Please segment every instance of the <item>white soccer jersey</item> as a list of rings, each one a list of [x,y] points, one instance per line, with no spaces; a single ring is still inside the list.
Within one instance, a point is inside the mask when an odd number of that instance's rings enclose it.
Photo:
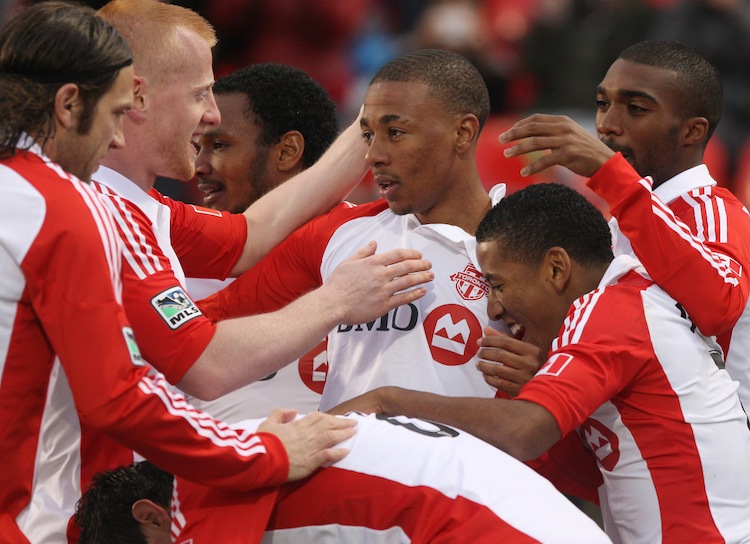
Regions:
[[[225,422],[234,423],[242,420],[266,417],[274,408],[293,408],[299,413],[317,412],[327,373],[327,364],[326,341],[323,340],[306,354],[263,379],[247,385],[211,401],[205,401],[186,395],[189,401],[197,408]],[[187,278],[187,291],[194,300],[209,296],[230,284],[233,279],[221,280]]]
[[[685,308],[690,318],[705,335],[715,335],[724,352],[727,372],[740,383],[739,394],[745,407],[750,407],[750,280],[750,215],[744,205],[728,190],[716,186],[705,165],[700,165],[683,172],[652,190],[650,178],[642,179],[619,153],[601,168],[588,182],[590,188],[608,201],[613,217],[611,224],[615,255],[627,254],[634,255],[641,261],[652,278]]]
[[[711,350],[679,305],[649,278],[638,261],[629,256],[620,256],[613,261],[597,289],[578,299],[570,309],[545,365],[516,398],[541,404],[554,415],[564,436],[577,428],[597,458],[604,482],[601,500],[608,533],[615,543],[750,542],[750,429],[736,393],[737,385],[716,363]]]
[[[588,544],[610,542],[601,529],[543,478],[519,461],[473,436],[447,426],[405,417],[388,417],[353,413],[346,416],[357,420],[357,433],[343,444],[351,452],[345,458],[303,480],[282,486],[274,502],[265,502],[265,507],[273,510],[263,542],[277,544],[308,542],[384,544],[454,542],[519,544],[523,543]],[[178,479],[176,487],[178,497],[176,542],[180,544],[214,542],[254,541],[264,531],[266,518],[256,518],[250,509],[247,496],[206,489]],[[242,423],[253,430],[258,421]]]
[[[318,286],[330,276],[336,266],[372,240],[377,241],[379,252],[400,248],[418,249],[431,264],[436,279],[427,286],[427,294],[419,300],[399,307],[372,322],[353,326],[341,325],[328,335],[328,372],[320,406],[323,411],[378,386],[390,385],[454,396],[492,397],[495,393],[475,368],[478,339],[483,335],[483,328],[488,325],[506,330],[504,324],[489,320],[486,309],[488,288],[476,260],[474,237],[455,226],[443,224],[421,224],[413,214],[399,216],[389,210],[387,202],[382,200],[358,206],[344,203],[329,213],[313,220],[286,239],[264,259],[219,293],[199,303],[207,314],[219,319],[275,309]],[[496,201],[502,197],[503,191],[499,189],[493,192]]]

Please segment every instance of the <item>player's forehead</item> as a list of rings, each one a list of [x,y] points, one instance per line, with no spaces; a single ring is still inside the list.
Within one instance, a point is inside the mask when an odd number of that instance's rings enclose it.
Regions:
[[[432,94],[429,87],[426,83],[418,81],[401,82],[387,81],[373,83],[369,88],[364,98],[361,126],[374,127],[380,125],[388,125],[395,122],[415,124],[441,113],[444,108]]]
[[[601,94],[613,98],[621,97],[623,98],[638,97],[646,99],[655,103],[659,103],[673,99],[675,88],[678,83],[678,74],[674,71],[654,66],[638,63],[624,59],[617,59],[611,66],[596,89],[597,94]]]

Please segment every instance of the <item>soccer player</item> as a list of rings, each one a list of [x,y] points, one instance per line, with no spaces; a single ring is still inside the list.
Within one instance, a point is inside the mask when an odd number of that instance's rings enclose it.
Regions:
[[[0,362],[0,534],[5,543],[63,543],[69,517],[93,466],[119,461],[112,451],[121,448],[134,449],[166,469],[199,482],[241,490],[276,485],[307,474],[323,463],[333,461],[346,451],[329,448],[352,434],[352,422],[327,426],[326,432],[297,432],[286,423],[290,415],[279,412],[255,433],[238,433],[190,408],[181,397],[168,391],[163,376],[147,370],[122,307],[121,249],[112,218],[96,192],[86,184],[106,151],[124,147],[122,119],[133,106],[133,73],[131,52],[123,38],[89,8],[53,1],[34,5],[12,19],[0,32],[0,172],[4,194],[0,204]],[[93,443],[92,432],[104,439]]]
[[[455,542],[523,544],[537,542],[581,544],[610,542],[601,529],[547,482],[517,460],[470,435],[447,426],[403,417],[387,418],[349,414],[357,420],[357,434],[346,445],[352,452],[345,458],[302,482],[281,487],[264,537],[264,527],[254,522],[255,508],[248,495],[207,488],[197,518],[182,514],[182,502],[174,500],[171,476],[147,463],[140,463],[98,475],[77,508],[76,519],[82,530],[80,544],[114,544],[146,541],[150,544],[201,542],[259,542],[290,543],[309,542],[359,542],[408,543]],[[178,480],[176,490],[190,484]]]
[[[706,145],[720,120],[722,103],[722,84],[718,70],[697,50],[675,42],[645,41],[625,49],[615,61],[596,90],[597,109],[596,120],[598,139],[567,117],[536,115],[520,121],[500,138],[505,142],[520,140],[505,152],[508,157],[541,150],[552,150],[526,167],[529,175],[557,163],[591,179],[586,184],[607,201],[614,219],[611,223],[615,254],[633,254],[643,263],[650,276],[683,306],[688,316],[703,334],[716,337],[724,352],[727,372],[739,383],[739,393],[745,407],[750,406],[750,309],[747,304],[750,293],[750,218],[746,209],[727,189],[717,187],[702,159]]]
[[[198,188],[205,193],[205,205],[215,210],[241,212],[265,194],[315,163],[336,138],[338,130],[335,105],[324,89],[304,72],[296,68],[279,64],[255,64],[218,79],[213,89],[222,119],[219,125],[207,127],[199,139],[199,151],[195,160]],[[266,377],[212,401],[189,397],[192,404],[224,421],[235,422],[243,419],[264,417],[274,408],[280,405],[305,413],[317,411],[325,377],[325,340],[305,355]],[[187,289],[194,300],[212,294],[231,281],[194,278],[187,278]]]
[[[682,308],[651,279],[637,260],[626,254],[613,259],[609,229],[601,213],[576,191],[557,184],[534,184],[501,200],[487,215],[477,229],[478,258],[491,290],[488,313],[511,324],[523,326],[525,340],[550,353],[545,364],[514,399],[456,398],[392,387],[379,389],[337,407],[336,412],[353,410],[425,418],[461,428],[523,460],[538,456],[566,435],[578,432],[596,456],[604,482],[600,495],[606,531],[614,542],[747,542],[750,536],[750,429],[730,375],[716,365],[712,352],[717,346],[698,333]]]
[[[391,384],[444,394],[492,397],[495,393],[476,370],[478,344],[485,327],[503,325],[491,322],[485,311],[488,287],[477,267],[473,232],[492,202],[478,175],[475,158],[477,139],[490,107],[486,86],[476,68],[460,54],[442,50],[422,50],[388,62],[374,77],[365,96],[361,121],[361,136],[367,144],[367,162],[381,191],[382,200],[356,206],[344,202],[327,215],[313,220],[285,240],[263,260],[223,290],[199,303],[212,318],[220,319],[278,308],[323,283],[347,254],[367,240],[376,239],[380,248],[409,247],[422,252],[433,264],[436,280],[428,286],[428,294],[417,301],[400,306],[374,320],[335,328],[328,336],[328,373],[321,401],[322,410],[379,385]],[[495,199],[502,197],[504,186],[492,190]]]

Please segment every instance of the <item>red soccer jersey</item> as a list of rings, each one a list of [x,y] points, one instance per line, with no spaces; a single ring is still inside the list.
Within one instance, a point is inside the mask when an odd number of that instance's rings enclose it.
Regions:
[[[736,393],[736,383],[714,363],[711,350],[675,301],[646,277],[642,267],[629,255],[614,260],[597,289],[577,300],[571,308],[544,366],[516,398],[543,405],[556,419],[563,435],[577,428],[596,456],[604,481],[601,503],[608,533],[615,542],[738,542],[750,536],[750,432]]]
[[[240,489],[279,484],[286,479],[288,464],[282,444],[274,437],[236,432],[193,410],[178,396],[168,391],[163,376],[148,374],[121,305],[121,248],[111,216],[96,193],[36,151],[20,153],[0,165],[4,196],[0,201],[0,267],[3,271],[0,287],[0,464],[0,530],[4,542],[64,541],[68,516],[72,515],[81,490],[81,481],[95,469],[109,468],[127,460],[124,448],[136,450],[165,469],[198,481]],[[96,451],[81,435],[82,427],[102,432],[107,446],[119,443],[116,448]]]
[[[694,167],[665,182],[653,191],[650,177],[642,179],[621,155],[617,154],[589,180],[588,186],[608,202],[614,219],[611,223],[615,254],[633,254],[642,262],[648,273],[660,286],[684,307],[690,318],[704,335],[715,336],[724,350],[727,372],[740,383],[739,393],[744,405],[750,407],[750,309],[747,304],[750,293],[750,216],[746,208],[727,190],[716,186],[705,165]]]
[[[526,544],[545,542],[588,544],[609,542],[597,525],[542,478],[511,456],[470,435],[449,427],[412,418],[353,414],[347,416],[357,420],[357,433],[343,444],[350,452],[343,460],[315,472],[311,477],[282,486],[274,504],[259,504],[246,494],[205,488],[180,480],[176,484],[177,502],[172,505],[176,544],[215,542],[258,542],[265,528],[257,523],[256,512],[273,512],[267,525],[274,542],[360,542],[377,543],[410,542],[414,543],[451,542]]]

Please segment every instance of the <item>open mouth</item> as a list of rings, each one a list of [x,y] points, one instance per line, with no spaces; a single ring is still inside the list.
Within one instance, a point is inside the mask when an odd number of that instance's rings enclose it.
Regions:
[[[220,194],[224,192],[225,189],[223,184],[207,181],[201,180],[199,179],[197,186],[200,191],[204,193],[204,202],[207,206],[209,204],[219,197]]]
[[[517,323],[512,323],[508,325],[510,330],[511,334],[515,339],[522,340],[525,333],[525,329],[521,324]]]

